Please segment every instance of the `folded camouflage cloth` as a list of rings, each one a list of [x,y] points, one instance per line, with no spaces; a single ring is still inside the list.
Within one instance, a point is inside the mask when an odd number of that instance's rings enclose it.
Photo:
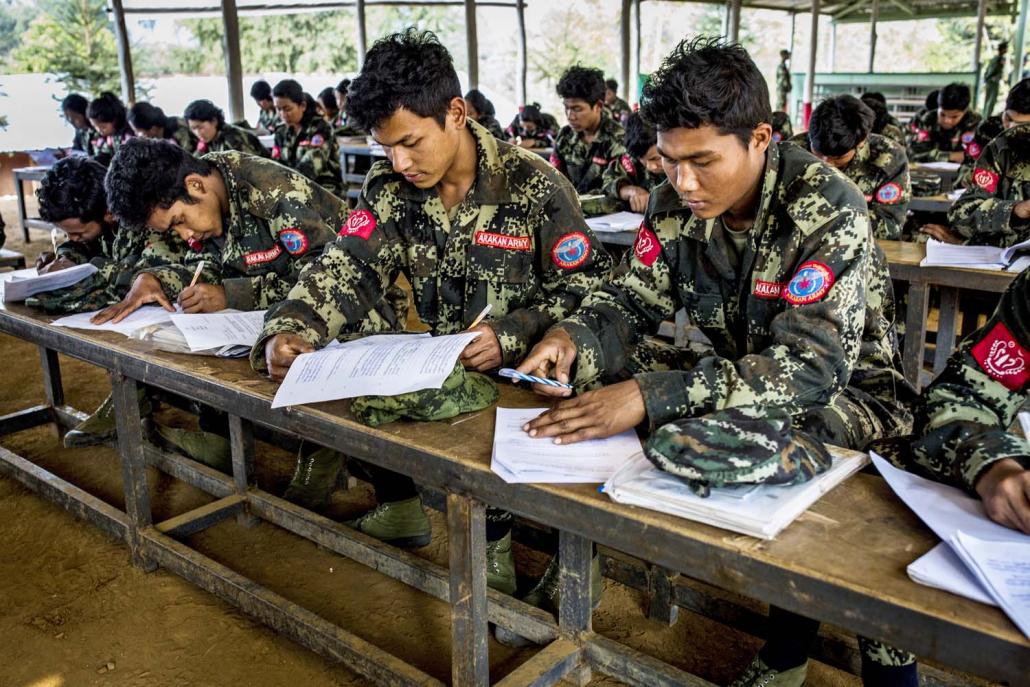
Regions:
[[[497,401],[499,393],[493,381],[485,375],[468,371],[458,362],[440,389],[429,389],[392,396],[364,396],[354,399],[351,405],[352,412],[364,424],[375,427],[404,418],[422,421],[435,421],[450,418],[462,413],[470,412],[486,408]]]
[[[119,302],[121,298],[114,288],[97,274],[93,274],[88,278],[66,288],[39,293],[25,300],[25,304],[30,307],[40,308],[49,313],[87,312],[100,309]]]
[[[744,407],[726,409],[702,417],[679,420],[662,426],[646,441],[645,456],[660,469],[684,479],[696,495],[708,497],[712,488],[730,485],[762,483],[788,485],[807,481],[830,467],[831,458],[822,444],[807,434],[792,428],[790,416],[782,411]]]

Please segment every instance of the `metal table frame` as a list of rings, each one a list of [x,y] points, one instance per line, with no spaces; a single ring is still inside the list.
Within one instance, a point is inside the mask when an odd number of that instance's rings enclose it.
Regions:
[[[65,405],[57,351],[108,369],[113,387],[126,505],[124,513],[7,450],[0,449],[0,470],[128,544],[133,563],[146,571],[161,565],[247,612],[278,631],[325,656],[336,659],[377,683],[438,686],[441,682],[176,540],[233,516],[242,527],[263,519],[452,604],[452,685],[488,685],[488,622],[499,624],[546,644],[539,653],[497,683],[504,686],[553,684],[562,678],[584,685],[593,669],[634,685],[706,685],[710,683],[592,632],[589,581],[592,540],[711,584],[812,616],[970,671],[1020,683],[1030,674],[1030,645],[1005,624],[984,628],[950,613],[944,596],[939,613],[885,598],[878,590],[857,588],[766,556],[739,550],[710,535],[637,509],[613,505],[588,489],[588,495],[548,485],[505,485],[484,465],[475,465],[367,427],[321,408],[303,407],[271,410],[267,390],[223,381],[167,354],[154,354],[95,335],[50,327],[43,318],[19,309],[0,311],[0,330],[39,345],[48,403],[0,418],[0,435],[51,422],[67,428],[82,416]],[[422,484],[446,492],[450,570],[384,544],[256,488],[252,478],[254,424],[304,438],[413,477]],[[484,502],[559,529],[562,604],[557,622],[548,614],[486,587]],[[142,382],[228,411],[233,472],[231,478],[189,460],[159,452],[143,442],[136,392]],[[149,464],[212,495],[215,501],[162,522],[153,523],[145,472]],[[504,387],[506,397],[523,392]]]

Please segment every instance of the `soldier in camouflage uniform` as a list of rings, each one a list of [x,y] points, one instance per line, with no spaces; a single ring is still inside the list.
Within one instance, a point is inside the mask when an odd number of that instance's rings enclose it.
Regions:
[[[604,174],[603,191],[608,197],[619,202],[631,212],[643,213],[647,206],[650,194],[658,185],[667,179],[656,147],[657,139],[654,127],[646,123],[638,113],[632,113],[627,120],[624,141],[627,152],[611,163]]]
[[[91,102],[87,111],[87,116],[92,127],[97,134],[90,144],[90,154],[102,164],[108,164],[113,156],[124,143],[134,136],[133,132],[127,121],[127,115],[125,106],[118,97],[111,93],[105,92]]]
[[[700,39],[675,49],[645,87],[641,113],[658,128],[658,144],[670,181],[654,191],[632,253],[602,289],[586,299],[576,313],[550,330],[518,370],[573,383],[577,389],[610,384],[561,402],[525,427],[533,437],[552,437],[564,443],[608,436],[639,425],[653,432],[667,423],[739,406],[781,411],[793,416],[794,426],[821,441],[858,449],[874,438],[906,432],[911,420],[904,404],[913,391],[903,378],[893,322],[893,294],[885,260],[872,238],[863,195],[836,171],[791,143],[771,143],[769,96],[763,77],[742,48]],[[735,685],[801,686],[807,669],[807,649],[819,624],[775,610],[768,644]],[[678,362],[643,339],[682,306],[712,344],[702,353],[683,351]],[[880,643],[863,641],[863,672],[867,685],[903,685],[916,673],[912,656],[885,666]],[[536,390],[551,397],[569,395],[550,386]]]
[[[605,81],[605,89],[604,104],[610,115],[616,122],[625,127],[627,119],[632,113],[632,109],[628,103],[618,95],[618,82],[612,78]]]
[[[875,239],[898,240],[901,236],[911,195],[907,158],[904,148],[887,138],[869,133],[874,117],[872,110],[854,96],[844,94],[825,99],[812,114],[809,131],[796,136],[793,141],[843,173],[856,184],[867,202],[871,229]]]
[[[954,184],[955,188],[966,188],[973,184],[972,174],[983,151],[990,142],[1005,130],[1003,116],[990,116],[984,119],[977,125],[973,142],[966,146],[965,155]]]
[[[778,66],[777,71],[776,78],[777,98],[773,108],[775,110],[785,112],[789,112],[789,97],[792,90],[792,80],[790,70],[788,63],[791,57],[791,53],[786,50],[781,50],[780,55],[781,61]]]
[[[299,83],[291,79],[278,82],[273,90],[274,101],[283,125],[276,129],[274,145],[272,151],[272,159],[294,169],[332,193],[340,195],[342,190],[342,179],[338,144],[331,125],[309,108],[305,95]]]
[[[555,141],[550,163],[567,176],[578,194],[601,193],[604,172],[613,160],[617,160],[626,152],[622,143],[624,132],[622,128],[608,113],[604,106],[605,84],[601,70],[575,66],[568,69],[562,76],[557,85],[557,93],[562,98],[569,124],[561,128]]]
[[[282,124],[275,107],[272,95],[272,90],[270,84],[264,80],[258,80],[251,86],[250,95],[255,101],[259,108],[259,114],[257,122],[257,128],[271,134]]]
[[[915,435],[877,443],[874,448],[898,466],[962,489],[982,499],[988,516],[1000,524],[1030,533],[1030,445],[1022,434],[1008,431],[1017,413],[1028,399],[1030,375],[1030,272],[1024,271],[1007,289],[986,325],[966,339],[951,357],[945,369],[923,393],[915,408]]]
[[[955,238],[980,245],[1010,246],[1030,238],[1030,80],[1022,80],[1009,92],[1003,117],[1004,132],[992,140],[981,152],[972,171],[970,185],[948,211],[948,221]]]
[[[942,88],[938,94],[938,108],[927,111],[913,121],[912,130],[909,139],[909,161],[914,162],[945,161],[962,162],[965,156],[966,148],[974,142],[976,128],[982,117],[970,109],[971,95],[969,86],[959,83],[954,83]]]
[[[255,367],[280,380],[298,354],[326,345],[364,314],[364,303],[376,302],[400,273],[410,282],[417,314],[435,335],[463,332],[486,305],[491,305],[490,319],[476,327],[481,336],[464,350],[460,360],[468,369],[486,371],[518,362],[545,329],[570,313],[582,298],[598,287],[611,266],[610,258],[584,221],[571,185],[539,156],[497,140],[467,116],[452,58],[434,36],[412,30],[380,39],[367,54],[361,74],[352,82],[347,103],[349,117],[383,144],[390,160],[373,164],[355,208],[336,240],[304,273],[285,301],[271,308],[251,359]],[[350,524],[368,534],[402,547],[428,544],[431,527],[411,478],[369,467],[380,506]],[[488,585],[511,594],[515,587],[509,515],[490,508],[487,520]]]
[[[73,128],[75,132],[71,150],[83,153],[87,155],[92,155],[92,141],[98,135],[89,122],[87,115],[89,102],[85,97],[79,94],[73,93],[63,99],[61,105],[64,118]]]
[[[226,122],[223,111],[208,100],[197,100],[190,103],[184,111],[184,116],[192,133],[199,139],[196,148],[196,155],[202,155],[215,152],[237,151],[268,158],[268,152],[257,137],[249,131]]]
[[[880,93],[870,92],[862,95],[860,100],[873,111],[875,117],[871,132],[888,138],[896,142],[904,148],[907,142],[900,124],[887,110],[885,98]]]
[[[472,89],[465,94],[465,98],[469,116],[487,130],[496,138],[500,140],[505,140],[505,135],[496,117],[496,112],[493,104],[480,90]]]
[[[776,111],[772,113],[771,121],[773,142],[777,143],[790,139],[794,136],[792,123],[788,114],[782,111]]]
[[[508,142],[524,148],[545,148],[553,146],[553,132],[547,128],[545,120],[539,109],[536,105],[526,105],[521,109],[519,114],[506,131]]]
[[[989,117],[994,114],[994,110],[1005,65],[1005,59],[1008,47],[1007,41],[1000,41],[997,47],[997,54],[993,56],[984,69],[983,78],[985,98],[985,104],[983,110],[984,116]]]
[[[138,102],[129,109],[128,120],[137,136],[148,138],[167,140],[178,145],[188,152],[195,153],[199,140],[189,129],[187,121],[179,117],[168,117],[161,108],[152,105],[146,102]]]

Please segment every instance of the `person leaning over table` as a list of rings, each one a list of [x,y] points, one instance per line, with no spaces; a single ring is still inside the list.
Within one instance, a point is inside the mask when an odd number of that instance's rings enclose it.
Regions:
[[[62,113],[65,119],[75,130],[71,150],[91,156],[93,152],[92,148],[93,140],[97,135],[89,121],[87,114],[89,102],[85,97],[77,93],[72,93],[65,97],[61,103]]]
[[[267,81],[262,79],[254,82],[250,89],[250,95],[259,106],[259,114],[256,128],[272,135],[278,126],[282,123],[276,111],[272,96],[272,90],[270,85]]]
[[[294,169],[332,193],[341,195],[342,181],[338,144],[331,125],[319,115],[311,104],[311,100],[296,80],[287,79],[277,83],[273,89],[273,98],[283,125],[276,129],[271,157],[282,164]]]
[[[909,162],[951,161],[960,163],[964,160],[967,148],[974,140],[976,128],[982,117],[970,109],[971,101],[971,93],[968,85],[961,83],[952,83],[939,90],[936,108],[928,110],[913,121],[908,144]]]
[[[638,113],[631,113],[626,121],[624,144],[627,152],[611,163],[605,172],[603,179],[603,189],[606,195],[636,213],[642,213],[646,209],[651,191],[666,179],[661,157],[656,149],[657,139],[654,127],[644,121]]]
[[[90,143],[90,155],[103,164],[107,165],[112,157],[123,144],[134,136],[133,132],[127,121],[127,114],[125,106],[117,96],[109,92],[105,92],[89,103],[87,114],[90,124],[97,134]]]
[[[794,428],[824,442],[861,450],[871,439],[908,432],[912,419],[904,404],[914,393],[903,377],[893,322],[894,300],[886,260],[872,239],[864,198],[851,181],[794,144],[772,144],[768,90],[762,74],[742,47],[702,38],[675,47],[644,88],[640,114],[658,128],[658,146],[669,182],[654,189],[633,249],[600,291],[586,297],[574,314],[552,327],[517,369],[591,390],[563,400],[525,426],[530,435],[563,443],[607,437],[635,427],[675,434],[679,423],[736,407],[793,416]],[[807,654],[819,623],[772,608],[768,642],[733,685],[801,686],[807,671]],[[915,685],[915,657],[862,638],[862,668],[865,685]],[[708,352],[667,355],[647,339],[682,306],[712,344]],[[572,392],[536,385],[538,393],[560,398]]]
[[[629,104],[618,95],[618,82],[614,79],[606,79],[605,85],[604,105],[612,119],[624,127],[626,124],[626,120],[633,111]]]
[[[137,136],[171,141],[191,153],[195,153],[199,139],[190,131],[186,120],[179,117],[168,117],[162,109],[147,102],[138,102],[129,109],[128,118],[129,122]]]
[[[202,99],[193,101],[185,108],[184,116],[192,133],[199,139],[195,151],[197,155],[204,155],[208,153],[231,151],[237,151],[268,158],[268,153],[262,145],[259,139],[250,131],[226,122],[223,111],[208,100]]]
[[[464,349],[459,361],[468,369],[484,372],[517,363],[547,328],[570,313],[585,296],[598,288],[613,262],[584,220],[572,185],[539,156],[498,140],[469,117],[451,55],[433,34],[410,30],[380,39],[367,54],[360,74],[351,82],[347,104],[349,118],[382,145],[389,159],[375,163],[367,175],[356,207],[336,239],[303,273],[284,301],[271,307],[251,358],[254,368],[282,380],[298,355],[326,346],[359,319],[401,273],[408,279],[418,315],[434,335],[463,332],[487,304],[492,307],[489,319],[474,329],[481,335]],[[395,546],[423,546],[430,542],[431,524],[410,477],[367,465],[379,506],[347,524]],[[516,577],[511,547],[512,514],[490,508],[487,515],[487,584],[503,592],[514,593]],[[334,485],[340,458],[310,464],[313,502],[326,500]]]

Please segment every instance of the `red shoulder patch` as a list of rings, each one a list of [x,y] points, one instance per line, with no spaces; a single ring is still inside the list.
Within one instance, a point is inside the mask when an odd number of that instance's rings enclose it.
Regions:
[[[600,156],[594,156],[592,159],[593,164],[599,165],[606,168],[609,163],[608,159]]]
[[[346,222],[339,232],[338,236],[358,236],[367,241],[377,225],[374,215],[368,210],[360,209],[351,212]]]
[[[1030,370],[1027,365],[1028,353],[1020,344],[1015,341],[1010,331],[1003,322],[998,322],[983,339],[973,346],[971,352],[974,358],[986,374],[1010,390],[1015,391],[1021,390],[1030,378]]]
[[[973,174],[973,180],[975,184],[989,193],[993,193],[997,191],[998,182],[1000,178],[999,174],[985,168],[975,168]]]
[[[974,159],[978,159],[982,151],[982,149],[980,145],[974,141],[966,145],[966,153]]]
[[[646,266],[652,267],[661,251],[661,246],[657,237],[651,229],[645,223],[641,223],[633,248],[635,258]]]
[[[930,136],[928,131],[919,128],[916,132],[916,138],[918,142],[924,142],[929,140]]]
[[[560,170],[562,169],[562,165],[561,160],[556,153],[552,152],[549,159],[550,163],[556,168]]]
[[[625,154],[620,157],[620,163],[623,168],[628,175],[632,176],[636,176],[635,166],[632,159],[629,155]]]
[[[835,280],[832,270],[822,262],[810,261],[801,265],[783,292],[783,299],[794,305],[807,305],[821,300],[829,291]]]
[[[198,140],[196,147],[196,151],[199,153],[205,153],[208,148],[208,143],[203,140]]]
[[[278,145],[274,145],[271,151],[271,157],[277,160],[281,158],[281,149]]]

